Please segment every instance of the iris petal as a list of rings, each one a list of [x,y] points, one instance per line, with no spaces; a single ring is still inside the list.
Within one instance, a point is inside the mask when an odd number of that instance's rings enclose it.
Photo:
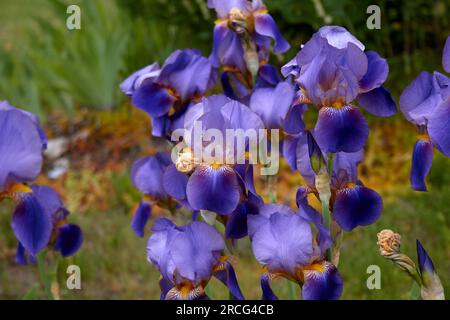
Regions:
[[[35,255],[46,246],[50,239],[52,228],[52,221],[50,216],[46,210],[42,207],[32,193],[25,193],[20,195],[20,200],[13,215],[12,221],[11,225],[15,235],[19,241],[30,254]]]
[[[151,81],[147,80],[135,91],[132,97],[132,102],[134,106],[148,113],[152,117],[160,117],[168,113],[169,110],[176,100],[176,98],[170,94],[166,89],[159,86],[155,83]]]
[[[166,193],[175,199],[180,201],[186,199],[186,190],[188,179],[186,175],[179,171],[177,169],[175,165],[171,163],[166,169],[163,176],[163,186]]]
[[[244,50],[243,50],[239,35],[229,29],[228,28],[226,22],[215,25],[214,38],[214,44],[215,52],[214,50],[211,57],[213,65],[214,63],[216,68],[221,64],[229,67],[236,68],[245,74],[246,70],[246,65],[244,59]]]
[[[432,164],[434,148],[431,142],[427,140],[419,140],[415,143],[412,159],[412,165],[410,178],[411,188],[417,191],[427,191],[425,179],[428,174]]]
[[[141,193],[152,196],[155,199],[161,199],[167,196],[162,184],[163,184],[163,175],[164,171],[169,164],[171,164],[171,159],[166,153],[157,153],[156,155],[139,159],[133,165],[131,172],[132,183],[138,188]]]
[[[322,265],[323,270],[304,270],[304,283],[302,289],[302,296],[304,300],[338,300],[342,292],[343,287],[343,283],[342,278],[340,274],[335,266],[328,262],[324,261]]]
[[[346,106],[338,109],[329,107],[320,108],[319,117],[314,131],[317,142],[320,145],[324,152],[333,153],[342,151],[345,152],[355,152],[363,148],[367,140],[369,131],[367,122],[358,108],[351,106]]]
[[[66,224],[59,228],[55,245],[55,250],[59,250],[64,258],[65,257],[70,256],[74,254],[78,251],[81,246],[83,242],[83,236],[81,228],[77,225],[73,224]]]
[[[223,269],[215,273],[214,276],[227,286],[231,294],[235,300],[244,300],[244,297],[240,289],[236,276],[234,269],[231,264],[227,261],[223,261],[224,266]]]
[[[261,275],[261,280],[260,280],[262,291],[262,300],[278,300],[278,298],[273,291],[270,286],[271,276],[269,273],[265,273]]]
[[[294,96],[294,91],[291,85],[287,82],[281,82],[274,88],[261,88],[255,90],[251,97],[250,104],[250,108],[260,116],[264,123],[267,129],[276,129],[281,127],[291,107]]]
[[[268,87],[275,87],[278,83],[282,81],[282,80],[276,68],[273,66],[269,64],[264,64],[259,68],[258,75],[256,82],[256,86],[257,88]]]
[[[416,243],[418,260],[419,268],[421,272],[423,272],[434,273],[435,269],[434,264],[419,240],[417,240]]]
[[[22,244],[19,241],[17,247],[16,252],[16,256],[15,260],[17,264],[24,265],[26,265],[28,262],[26,256],[26,251]]]
[[[378,193],[371,189],[359,185],[354,187],[341,189],[337,193],[333,208],[333,217],[342,229],[349,232],[357,226],[365,226],[374,223],[380,216],[383,206],[382,199]]]
[[[254,216],[249,214],[249,234],[252,235],[252,247],[256,259],[270,270],[283,270],[289,273],[294,273],[297,265],[301,264],[305,264],[311,259],[312,253],[312,232],[310,227],[306,220],[295,214],[289,214],[281,212],[274,212],[265,222],[251,221],[262,214]],[[256,229],[256,225],[258,225],[259,229]],[[258,231],[253,233],[255,229]]]
[[[194,171],[189,180],[187,186],[187,199],[192,208],[196,210],[207,210],[222,214],[229,214],[235,210],[238,204],[240,196],[239,184],[235,172],[227,166],[223,166],[216,168],[206,165],[201,165]]]
[[[147,201],[143,200],[144,201],[141,201],[135,213],[134,214],[131,224],[131,226],[133,230],[137,236],[142,237],[144,236],[144,230],[147,223],[151,215],[151,205],[152,204]]]
[[[158,82],[173,89],[182,102],[185,102],[194,96],[202,95],[215,83],[215,77],[210,60],[202,56],[198,50],[187,49],[183,50],[178,50],[171,54],[167,59],[161,70],[161,74],[158,78]]]
[[[427,72],[423,72],[408,85],[399,97],[399,107],[407,120],[418,125],[426,125],[428,117],[440,103],[442,99],[440,91],[441,89],[437,78],[439,75],[438,73],[432,74]]]
[[[388,76],[389,71],[389,67],[386,60],[378,55],[378,53],[374,51],[369,51],[365,53],[367,57],[368,61],[368,68],[366,73],[359,83],[361,92],[367,92],[380,87],[386,80]]]
[[[440,152],[446,156],[450,158],[450,98],[449,98],[438,106],[433,113],[429,118],[428,127],[428,132],[432,141]]]
[[[275,22],[272,17],[268,14],[264,13],[265,14],[255,14],[254,19],[255,17],[255,31],[261,35],[270,37],[275,40],[274,49],[273,49],[275,53],[281,53],[285,52],[290,49],[290,45],[283,37],[278,29]]]
[[[193,222],[182,228],[182,232],[176,234],[170,244],[170,249],[166,248],[170,253],[172,259],[180,276],[193,282],[195,286],[205,280],[209,280],[213,272],[213,268],[218,262],[220,253],[224,248],[224,242],[221,235],[211,226],[204,222]]]
[[[356,101],[360,104],[370,113],[377,116],[382,117],[388,117],[393,115],[397,113],[397,109],[396,104],[389,91],[388,91],[383,87],[379,87],[368,92],[357,95]]]
[[[308,193],[306,187],[299,187],[296,194],[296,198],[297,206],[299,209],[299,215],[308,221],[314,224],[318,232],[317,234],[317,238],[320,248],[323,253],[332,245],[332,240],[330,232],[324,224],[322,216],[316,209],[309,205],[307,198]]]
[[[11,108],[0,109],[0,161],[1,165],[0,170],[0,192],[4,190],[9,184],[27,182],[34,180],[39,174],[41,170],[43,160],[42,153],[42,142],[40,134],[35,123],[31,117],[18,109]]]

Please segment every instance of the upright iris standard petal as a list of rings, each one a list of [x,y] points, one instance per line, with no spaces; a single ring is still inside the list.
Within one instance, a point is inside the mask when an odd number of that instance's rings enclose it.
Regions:
[[[240,195],[239,184],[235,172],[229,166],[221,166],[217,168],[207,165],[200,165],[194,172],[188,181],[186,193],[188,201],[192,208],[196,210],[207,210],[222,214],[229,214],[235,210],[239,202]]]
[[[143,200],[142,200],[139,205],[134,214],[131,224],[131,226],[133,230],[137,236],[142,237],[144,236],[144,230],[147,223],[151,215],[152,208],[151,207],[151,203],[147,201]]]
[[[144,195],[148,195],[155,199],[161,199],[167,196],[162,184],[163,184],[163,175],[164,171],[169,164],[171,164],[171,159],[166,153],[157,153],[156,155],[142,158],[134,163],[131,172],[131,176],[133,183]]]
[[[137,71],[130,76],[120,84],[120,88],[127,96],[132,96],[136,90],[140,87],[143,82],[148,79],[154,79],[159,76],[160,68],[158,63],[153,63],[153,64],[143,68]]]
[[[188,49],[174,52],[166,61],[162,68],[161,73],[157,81],[162,84],[167,86],[173,89],[183,102],[185,102],[198,95],[202,95],[214,84],[214,75],[211,63],[208,59],[204,57],[196,50]]]
[[[170,251],[173,261],[180,276],[191,281],[195,284],[199,284],[201,280],[210,278],[214,265],[217,264],[220,253],[224,247],[223,239],[217,231],[209,225],[203,222],[193,222],[174,237],[171,246]]]
[[[326,39],[329,45],[333,46],[334,48],[341,49],[346,49],[351,43],[357,47],[363,52],[365,48],[364,45],[355,37],[348,31],[344,28],[340,26],[324,26],[319,29],[318,33],[321,37]]]
[[[427,72],[423,72],[412,82],[407,86],[400,96],[399,101],[400,110],[401,110],[407,120],[418,125],[426,125],[428,117],[440,103],[441,100],[440,87],[436,79],[436,74],[431,74]]]
[[[336,267],[327,261],[324,261],[319,263],[312,269],[304,271],[304,283],[302,289],[302,296],[304,300],[338,300],[343,290],[343,283],[342,278]]]
[[[211,56],[211,60],[213,64],[216,69],[221,64],[228,67],[236,68],[242,72],[245,72],[246,68],[244,57],[244,52],[239,35],[229,29],[226,22],[222,22],[217,24],[216,25],[214,30],[213,49]]]
[[[412,159],[412,165],[410,178],[411,188],[417,191],[427,191],[425,179],[428,174],[431,167],[433,158],[434,148],[432,144],[429,140],[421,139],[415,143]]]
[[[34,195],[31,193],[24,193],[20,194],[20,200],[16,208],[12,218],[11,226],[16,237],[26,250],[33,256],[46,246],[49,241],[52,229],[52,221],[51,217],[45,209],[40,204]]]
[[[356,101],[362,106],[370,113],[377,116],[382,117],[388,117],[393,115],[397,113],[397,109],[396,104],[389,91],[388,91],[383,87],[379,87],[368,92],[357,95]]]
[[[208,7],[212,9],[215,9],[220,19],[221,18],[227,17],[231,10],[231,9],[235,8],[240,10],[243,11],[248,10],[249,6],[248,0],[225,0],[227,1],[219,0],[208,0]]]
[[[294,91],[291,85],[287,82],[281,82],[274,88],[266,88],[256,89],[252,95],[250,101],[250,108],[260,116],[264,123],[267,129],[274,129],[281,128],[291,108],[294,96]],[[301,118],[297,120],[301,122]]]
[[[160,117],[168,113],[170,109],[175,102],[176,101],[176,97],[169,93],[169,92],[166,88],[162,87],[155,83],[147,80],[135,91],[132,97],[132,101],[133,105],[142,110],[146,112],[153,117]]]
[[[341,108],[337,108],[325,107],[320,109],[319,116],[314,132],[317,141],[323,150],[321,150],[328,153],[345,152],[355,152],[363,148],[367,140],[369,131],[368,124],[359,109],[353,106],[345,106]]]
[[[428,132],[432,141],[440,152],[446,156],[450,158],[450,96],[448,99],[440,104],[429,118],[428,127]]]
[[[73,224],[65,224],[59,228],[57,232],[57,236],[55,244],[55,250],[59,250],[64,258],[72,255],[76,253],[80,248],[83,242],[83,236],[81,228],[77,225]]]
[[[333,208],[333,217],[342,229],[346,231],[350,231],[356,227],[369,225],[375,222],[380,216],[383,206],[382,199],[378,193],[371,189],[357,185],[357,186],[341,189],[337,193]]]
[[[444,47],[442,61],[444,69],[446,72],[450,73],[450,35],[447,39]]]
[[[275,53],[282,53],[288,51],[290,47],[289,43],[285,40],[278,29],[274,20],[269,14],[265,13],[262,14],[258,13],[254,15],[255,26],[255,30],[258,34],[272,38],[275,42],[274,49],[273,49]]]
[[[257,260],[271,271],[282,270],[291,274],[295,272],[296,267],[300,264],[307,264],[312,256],[312,232],[310,226],[304,219],[297,215],[279,210],[285,210],[281,208],[272,214],[266,219],[258,222],[259,228],[255,228],[254,219],[262,219],[256,215],[249,215],[248,219],[249,227],[249,233],[251,237],[253,251]]]
[[[353,184],[357,183],[358,177],[357,166],[363,161],[364,157],[364,151],[362,148],[361,150],[351,153],[340,152],[336,154],[333,160],[332,177],[333,183],[336,187],[342,184],[353,183]]]
[[[31,117],[19,110],[14,108],[0,109],[0,192],[5,190],[10,184],[17,183],[28,182],[34,180],[39,174],[41,170],[43,160],[42,155],[42,141],[40,133],[36,124]]]

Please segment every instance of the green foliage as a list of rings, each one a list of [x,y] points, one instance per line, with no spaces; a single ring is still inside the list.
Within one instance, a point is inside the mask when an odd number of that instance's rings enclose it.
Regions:
[[[119,72],[124,66],[124,56],[126,48],[130,40],[130,20],[113,5],[108,5],[105,1],[97,0],[81,0],[76,3],[82,8],[81,25],[81,30],[69,30],[61,23],[65,23],[65,4],[59,1],[52,2],[52,10],[55,16],[60,18],[55,23],[36,17],[39,27],[39,33],[45,35],[40,37],[36,36],[32,37],[33,47],[41,49],[33,52],[32,57],[39,67],[38,74],[42,75],[41,79],[52,86],[53,90],[70,95],[74,101],[82,106],[98,109],[110,109],[117,105],[118,99]]]

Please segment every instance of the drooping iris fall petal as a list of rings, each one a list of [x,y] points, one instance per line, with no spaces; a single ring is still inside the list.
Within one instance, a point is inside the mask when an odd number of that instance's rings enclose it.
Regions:
[[[221,166],[217,168],[207,165],[199,165],[191,176],[188,182],[186,192],[188,201],[192,208],[196,210],[207,210],[222,214],[229,214],[235,210],[238,204],[240,196],[239,184],[235,172],[229,166]]]
[[[59,250],[64,258],[65,257],[70,256],[74,254],[78,251],[81,246],[83,242],[83,234],[81,229],[78,225],[72,224],[65,224],[59,228],[57,232],[57,236],[55,244],[55,250]]]
[[[382,117],[388,117],[393,115],[397,113],[397,109],[396,104],[389,91],[387,91],[384,87],[380,87],[367,92],[361,94],[357,96],[356,101],[362,106],[370,113],[377,116]]]
[[[139,205],[134,214],[131,224],[131,226],[133,230],[137,236],[142,237],[144,236],[144,230],[147,223],[151,215],[152,210],[150,202],[143,200],[139,203]]]
[[[278,29],[274,20],[269,14],[265,13],[261,14],[257,13],[254,17],[255,25],[255,30],[258,34],[272,38],[275,42],[274,49],[273,49],[275,53],[281,53],[285,52],[290,49],[290,45],[283,37]]]
[[[145,81],[134,93],[132,97],[132,102],[134,106],[146,112],[153,117],[160,117],[168,113],[173,104],[175,103],[176,99],[166,88],[162,87],[155,83],[151,81]]]
[[[367,140],[369,131],[368,124],[361,112],[358,108],[351,106],[345,106],[341,108],[324,107],[319,110],[319,117],[314,131],[316,140],[323,150],[322,151],[330,153],[342,152],[355,152],[363,148]]]
[[[342,229],[346,231],[350,231],[356,227],[369,225],[375,222],[380,216],[383,206],[382,199],[378,193],[371,189],[358,185],[356,186],[342,189],[337,192],[333,208],[333,217]]]
[[[434,148],[432,144],[429,140],[420,139],[415,144],[413,153],[412,158],[412,164],[410,177],[411,189],[418,191],[427,191],[425,179],[428,174],[431,167],[433,158]]]
[[[52,229],[52,220],[49,214],[40,204],[34,195],[31,193],[22,193],[20,196],[20,200],[14,212],[12,219],[11,226],[17,239],[30,254],[34,256],[48,244]]]
[[[340,274],[336,267],[327,261],[323,261],[314,269],[304,271],[304,283],[302,289],[302,298],[305,300],[338,300],[343,290],[343,282]]]

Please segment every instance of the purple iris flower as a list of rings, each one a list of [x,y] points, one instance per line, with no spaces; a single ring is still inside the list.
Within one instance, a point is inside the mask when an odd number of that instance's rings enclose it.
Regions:
[[[209,60],[201,55],[198,50],[188,49],[184,50],[178,50],[171,54],[166,60],[161,69],[157,62],[134,73],[120,85],[121,90],[131,98],[133,105],[147,112],[152,119],[153,131],[153,135],[163,137],[172,129],[171,127],[176,120],[183,115],[190,102],[197,100],[203,96],[207,91],[213,88],[216,80],[216,74]]]
[[[204,290],[213,275],[226,285],[235,299],[243,299],[232,265],[222,255],[225,245],[221,235],[211,226],[204,222],[193,222],[187,225],[178,227],[169,220],[164,218],[157,219],[152,227],[153,235],[148,239],[147,252],[148,261],[160,271],[162,277],[160,281],[161,299],[172,300],[188,300],[209,299]]]
[[[16,237],[25,249],[33,256],[46,246],[50,238],[52,226],[51,218],[33,194],[33,192],[25,183],[30,182],[37,178],[41,170],[43,160],[42,153],[45,147],[46,141],[43,131],[39,126],[39,122],[36,116],[22,110],[16,109],[5,101],[0,104],[0,201],[8,197],[14,199],[17,205],[12,218],[11,226]]]
[[[277,277],[283,277],[298,283],[302,288],[303,299],[308,300],[338,299],[342,291],[342,279],[336,267],[324,259],[325,251],[330,244],[329,232],[324,228],[319,212],[312,212],[312,207],[305,208],[303,200],[299,199],[300,206],[298,215],[288,206],[271,204],[262,206],[258,215],[248,215],[248,231],[251,239],[253,251],[257,260],[264,266],[264,272],[261,278],[261,285],[263,292],[263,299],[272,300],[278,299],[270,287],[270,281]],[[310,222],[318,229],[318,237],[314,238],[314,234]],[[320,240],[327,241],[321,244]]]
[[[389,92],[382,86],[388,77],[389,68],[386,60],[373,51],[364,52],[365,46],[343,27],[335,26],[324,26],[303,46],[295,58],[283,67],[282,71],[285,76],[293,76],[307,102],[319,108],[319,115],[315,130],[316,137],[324,152],[330,153],[343,152],[355,152],[363,148],[368,136],[368,125],[359,108],[351,103],[355,100],[369,112],[377,116],[386,117],[396,113],[396,105]]]
[[[75,254],[80,248],[83,242],[83,236],[81,228],[77,225],[67,223],[67,217],[70,213],[65,207],[58,193],[50,187],[34,185],[29,188],[32,190],[32,197],[36,200],[38,204],[45,212],[45,216],[50,218],[51,224],[52,225],[49,239],[47,245],[52,246],[55,251],[59,251],[64,258]],[[27,251],[23,244],[19,242],[16,255],[16,261],[21,264],[27,264],[26,251]],[[33,260],[34,256],[30,253],[30,259]]]
[[[265,128],[259,116],[243,104],[221,95],[216,95],[204,99],[199,103],[191,107],[186,113],[184,124],[185,132],[184,136],[188,149],[192,152],[190,157],[191,165],[186,171],[180,168],[188,177],[186,188],[186,197],[189,204],[194,210],[208,210],[224,215],[229,215],[235,211],[243,195],[248,191],[256,196],[253,184],[253,168],[249,163],[235,164],[226,163],[226,156],[229,152],[225,141],[217,146],[223,156],[210,163],[204,159],[194,159],[197,150],[204,151],[209,147],[209,143],[204,140],[194,141],[195,127],[200,124],[201,134],[207,130],[212,129],[219,131],[223,138],[227,136],[227,130],[241,130],[245,131],[249,129],[259,130]],[[235,160],[240,156],[233,151],[232,157]],[[175,193],[171,190],[166,189],[170,195]],[[173,182],[176,178],[166,177]],[[173,174],[180,175],[175,170]]]
[[[273,51],[276,53],[282,53],[287,51],[290,47],[279,31],[273,19],[268,12],[265,6],[261,0],[253,0],[252,2],[245,0],[208,0],[208,6],[216,10],[218,17],[214,30],[214,40],[211,58],[214,67],[225,66],[229,68],[239,70],[242,74],[246,74],[248,69],[247,62],[245,58],[245,51],[250,44],[256,46],[257,62],[267,62],[269,57],[269,51],[272,39],[275,41]]]
[[[450,78],[438,72],[431,73],[423,72],[405,89],[399,99],[400,109],[407,120],[416,125],[418,132],[418,138],[414,148],[412,159],[412,167],[410,179],[412,189],[419,191],[427,191],[425,179],[428,174],[432,164],[434,147],[447,157],[450,157]],[[448,40],[445,47],[443,60],[445,68],[448,63],[450,52],[450,40]]]

